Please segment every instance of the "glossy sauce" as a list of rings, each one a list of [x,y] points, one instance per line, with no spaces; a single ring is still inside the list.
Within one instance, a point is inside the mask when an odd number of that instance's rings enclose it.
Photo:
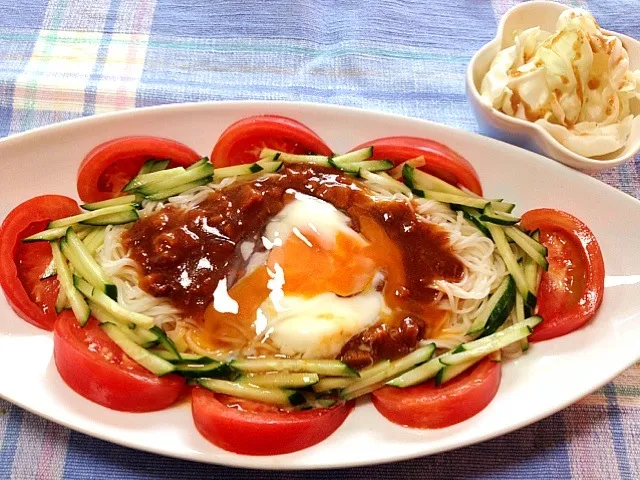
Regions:
[[[216,325],[225,322],[213,322],[210,307],[213,293],[220,280],[228,278],[232,298],[250,298],[250,302],[240,303],[238,314],[226,313],[240,331],[249,332],[257,307],[268,297],[266,266],[260,267],[244,277],[245,262],[238,248],[243,241],[254,241],[262,235],[265,226],[298,192],[327,201],[350,218],[352,228],[369,241],[331,267],[318,256],[313,266],[323,280],[336,286],[334,293],[341,295],[357,293],[364,285],[349,280],[341,283],[339,265],[359,255],[372,261],[385,278],[380,288],[386,304],[394,312],[371,330],[356,336],[344,348],[341,357],[357,367],[367,364],[378,358],[394,358],[411,350],[421,338],[441,325],[444,314],[433,305],[438,292],[432,288],[434,280],[458,281],[463,273],[463,266],[451,250],[446,232],[419,219],[409,203],[400,201],[375,201],[360,182],[330,169],[305,165],[287,167],[280,173],[213,192],[209,198],[190,210],[169,206],[139,221],[125,234],[124,245],[140,266],[141,287],[154,296],[164,296],[187,314],[197,319],[207,318],[208,342],[215,342],[217,336],[224,336],[230,332],[216,331]],[[362,263],[347,270],[360,269],[366,277],[368,263]],[[318,294],[319,290],[308,281],[309,295]],[[249,296],[235,295],[240,290],[251,292]]]

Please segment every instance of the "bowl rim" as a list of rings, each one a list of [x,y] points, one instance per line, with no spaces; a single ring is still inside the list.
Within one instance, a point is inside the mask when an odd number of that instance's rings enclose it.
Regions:
[[[526,9],[541,5],[546,5],[559,11],[563,11],[573,7],[551,1],[538,0],[515,5],[505,12],[498,23],[494,38],[482,46],[472,57],[467,67],[466,76],[467,90],[473,98],[474,103],[490,115],[494,116],[507,123],[512,123],[527,129],[531,129],[542,135],[554,149],[559,151],[560,156],[570,157],[574,164],[584,164],[585,170],[598,171],[613,167],[633,160],[640,151],[640,141],[637,148],[622,155],[614,158],[600,160],[582,156],[565,147],[546,130],[536,123],[510,116],[483,102],[479,91],[474,81],[474,74],[477,69],[476,65],[479,59],[491,48],[500,44],[504,36],[504,26],[511,15],[522,9]],[[602,29],[605,33],[614,35],[626,42],[639,42],[629,36],[608,30]],[[540,142],[534,135],[528,134],[539,147]],[[551,158],[562,163],[569,164],[555,156]],[[504,128],[496,127],[502,130]]]

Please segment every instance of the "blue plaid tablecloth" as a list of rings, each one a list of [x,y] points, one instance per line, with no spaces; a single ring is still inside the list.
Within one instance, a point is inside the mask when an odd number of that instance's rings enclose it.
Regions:
[[[471,130],[477,129],[465,96],[464,72],[471,55],[494,35],[498,19],[516,0],[374,0],[370,1],[308,0],[0,0],[0,137],[63,120],[115,110],[176,102],[233,99],[302,100],[354,106],[409,115]],[[328,472],[264,472],[225,468],[174,460],[123,448],[65,429],[0,400],[0,478],[26,479],[85,478],[197,479],[212,478],[318,479],[333,478],[366,479],[521,479],[554,478],[615,479],[640,479],[640,365],[636,365],[605,387],[558,414],[507,436],[456,451],[397,464]],[[606,28],[640,38],[639,0],[572,1],[568,4],[589,8]],[[633,162],[599,174],[597,178],[640,198],[640,158]]]

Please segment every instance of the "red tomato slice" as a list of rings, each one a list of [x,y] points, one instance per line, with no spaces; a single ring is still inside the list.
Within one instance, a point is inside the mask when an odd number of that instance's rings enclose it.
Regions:
[[[57,315],[54,307],[60,286],[56,277],[39,280],[52,258],[51,248],[48,242],[26,243],[21,242],[22,239],[45,229],[50,221],[74,215],[79,212],[78,204],[72,198],[56,195],[47,195],[33,198],[23,203],[11,211],[0,228],[0,284],[10,305],[20,317],[40,328],[52,330]]]
[[[564,335],[578,329],[594,316],[602,301],[604,290],[605,267],[601,250],[595,236],[585,224],[568,213],[551,209],[537,209],[525,213],[522,217],[522,226],[529,231],[540,229],[540,240],[548,249],[549,270],[542,274],[538,295],[538,313],[544,320],[528,339],[532,341],[541,341]]]
[[[353,402],[343,403],[328,409],[317,409],[293,412],[282,412],[273,406],[213,393],[201,387],[197,387],[192,393],[192,410],[195,426],[206,439],[225,450],[248,455],[273,455],[293,452],[315,445],[329,436],[343,423],[353,407]]]
[[[462,186],[477,194],[482,196],[482,187],[477,173],[471,164],[465,159],[447,146],[431,140],[415,137],[398,136],[381,138],[369,141],[355,147],[352,151],[372,146],[374,150],[372,159],[385,159],[393,161],[395,165],[417,157],[423,156],[427,164],[420,169],[445,181],[455,186]]]
[[[85,327],[81,327],[71,311],[65,311],[59,317],[54,326],[54,357],[57,369],[65,383],[80,395],[96,403],[115,410],[133,412],[146,412],[164,409],[173,404],[180,396],[185,384],[184,378],[175,375],[157,376],[148,371],[127,356],[104,332],[94,318],[90,318]]]
[[[118,138],[99,145],[88,153],[79,167],[77,178],[77,187],[80,198],[86,202],[96,202],[119,196],[122,188],[137,174],[144,162],[153,159],[170,159],[169,168],[180,166],[187,166],[199,160],[201,156],[184,144],[168,139],[150,136],[132,136]]]
[[[491,402],[498,390],[501,378],[501,364],[486,358],[475,366],[441,386],[435,386],[434,380],[408,388],[385,387],[373,392],[373,402],[378,411],[389,420],[400,425],[416,428],[442,428],[459,423],[470,418],[480,412]]]
[[[258,115],[239,120],[227,128],[220,136],[211,154],[211,159],[215,166],[219,167],[250,163],[255,162],[259,157],[260,151],[264,148],[269,148],[294,154],[308,154],[331,155],[333,151],[312,130],[296,120],[276,115]]]

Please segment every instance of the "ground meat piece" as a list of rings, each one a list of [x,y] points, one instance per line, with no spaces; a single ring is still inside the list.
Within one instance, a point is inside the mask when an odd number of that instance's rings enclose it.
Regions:
[[[405,316],[396,327],[381,323],[372,326],[350,339],[341,351],[340,359],[352,367],[360,369],[372,365],[378,360],[399,358],[413,351],[425,333],[426,327],[423,321]]]

